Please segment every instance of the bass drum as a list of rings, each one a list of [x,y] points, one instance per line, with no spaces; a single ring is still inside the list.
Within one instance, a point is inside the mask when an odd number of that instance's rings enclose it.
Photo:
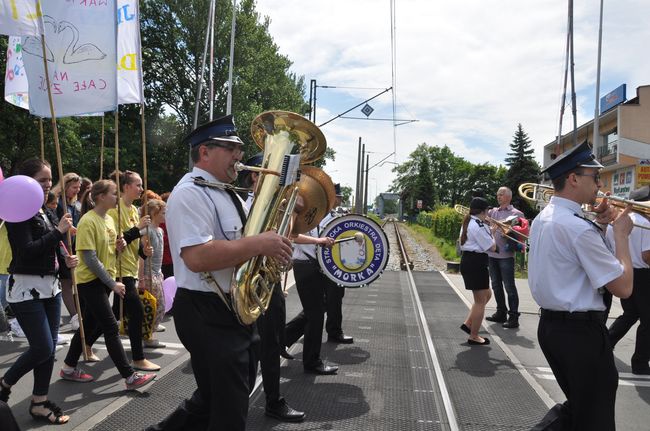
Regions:
[[[321,234],[322,237],[330,237],[336,241],[332,248],[319,247],[317,255],[320,266],[324,274],[338,285],[345,287],[362,287],[368,285],[379,277],[387,265],[389,253],[389,245],[386,235],[383,230],[376,222],[369,218],[361,215],[347,215],[333,219],[324,229]]]

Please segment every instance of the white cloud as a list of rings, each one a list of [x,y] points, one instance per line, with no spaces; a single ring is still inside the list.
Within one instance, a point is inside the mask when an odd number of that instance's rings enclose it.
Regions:
[[[458,1],[396,0],[397,77],[397,117],[420,121],[396,128],[396,156],[389,161],[403,162],[418,144],[447,145],[457,154],[475,163],[503,164],[517,123],[521,123],[532,140],[540,162],[542,146],[553,140],[557,133],[566,37],[567,10],[566,1],[548,0],[464,0]],[[271,18],[270,32],[283,53],[294,62],[293,71],[323,85],[387,88],[391,84],[390,0],[257,0],[257,11]],[[635,97],[636,86],[650,84],[650,57],[646,55],[650,32],[644,17],[650,16],[650,2],[643,0],[619,0],[605,3],[601,96],[623,82],[628,84],[628,98]],[[322,128],[330,144],[337,152],[336,161],[327,167],[336,181],[354,187],[356,179],[357,142],[360,136],[370,152],[371,165],[393,151],[393,130],[389,122],[338,119]],[[578,125],[593,118],[599,5],[597,1],[577,0],[575,4],[575,59],[578,117]],[[319,89],[317,119],[319,124],[379,92],[375,90]],[[394,178],[391,163],[371,169],[369,185],[370,194],[387,189]],[[375,111],[370,118],[388,118],[392,114],[391,97],[388,93],[370,102]],[[570,107],[566,108],[563,133],[571,128]],[[358,109],[347,115],[358,117],[363,116]]]

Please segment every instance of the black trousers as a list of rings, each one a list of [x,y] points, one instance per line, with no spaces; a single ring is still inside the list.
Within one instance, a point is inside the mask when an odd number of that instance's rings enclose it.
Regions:
[[[303,366],[307,368],[313,368],[323,363],[320,357],[325,307],[325,290],[329,281],[320,271],[317,263],[294,261],[294,274],[298,293],[304,310],[286,325],[285,333],[287,346],[292,346],[304,333]]]
[[[628,299],[621,299],[621,303],[623,310],[623,314],[617,318],[609,328],[609,334],[612,345],[615,346],[639,319],[640,323],[637,329],[635,349],[631,361],[632,369],[638,369],[647,368],[650,357],[650,269],[640,269],[634,268],[633,293]]]
[[[4,431],[21,431],[8,405],[4,402],[0,400],[0,428]]]
[[[137,290],[136,279],[132,277],[123,277],[122,282],[125,286],[125,295],[123,301],[124,313],[128,319],[128,333],[131,347],[133,361],[139,361],[145,359],[144,355],[142,331],[142,324],[144,316],[144,309]],[[114,294],[113,309],[116,320],[120,319],[120,297]]]
[[[342,302],[345,292],[345,288],[336,284],[330,280],[326,288],[326,303],[327,317],[325,325],[328,336],[336,337],[343,334],[342,325]]]
[[[284,333],[286,318],[286,308],[285,299],[280,283],[274,287],[269,307],[265,313],[258,318],[257,323],[260,339],[260,363],[264,389],[267,404],[280,400],[280,351],[284,341]]]
[[[191,355],[191,363],[197,385],[197,389],[191,398],[185,401],[161,423],[148,428],[148,430],[223,430],[244,431],[246,427],[249,391],[253,387],[256,375],[255,359],[253,354],[254,340],[254,326],[242,326],[216,294],[199,292],[178,288],[174,302],[174,318],[176,330],[180,340]]]
[[[126,378],[132,375],[134,371],[129,363],[119,337],[118,324],[112,311],[109,299],[111,289],[104,285],[98,278],[88,283],[82,283],[77,286],[80,298],[83,303],[82,312],[86,342],[91,347],[103,333],[109,355],[122,377]],[[80,334],[80,330],[77,330],[72,339],[65,361],[67,365],[76,367],[82,351],[82,346]]]
[[[538,337],[541,348],[559,385],[567,398],[563,409],[567,415],[564,429],[571,430],[610,431],[615,430],[615,401],[618,382],[618,373],[615,366],[612,348],[605,324],[602,320],[570,320],[559,318],[550,318],[541,316],[538,328]]]

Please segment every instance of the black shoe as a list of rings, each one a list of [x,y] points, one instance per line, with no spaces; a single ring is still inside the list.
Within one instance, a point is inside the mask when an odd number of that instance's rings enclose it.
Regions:
[[[460,329],[468,334],[472,333],[471,332],[470,328],[464,323],[461,326],[460,324]]]
[[[338,343],[345,344],[352,344],[354,341],[353,337],[347,336],[343,334],[339,334],[341,335],[332,336],[332,335],[328,336],[328,342]]]
[[[636,375],[650,375],[650,367],[647,367],[643,368],[632,368],[632,373]]]
[[[504,323],[508,320],[507,315],[506,313],[501,312],[497,311],[492,315],[488,317],[487,316],[485,320],[498,323]]]
[[[508,318],[507,322],[503,323],[502,326],[504,328],[512,329],[515,328],[519,328],[518,317],[514,316],[513,318],[512,316]]]
[[[490,344],[490,340],[488,338],[484,337],[483,338],[483,342],[476,341],[471,339],[468,339],[467,342],[469,345],[488,345]]]
[[[322,363],[318,365],[313,367],[304,367],[304,372],[309,374],[326,375],[333,375],[337,373],[339,366],[329,366]]]
[[[280,350],[280,356],[288,360],[293,360],[295,359],[294,356],[289,353],[286,348],[284,348]]]
[[[273,403],[266,403],[265,413],[267,416],[272,417],[281,421],[286,422],[302,422],[305,418],[305,412],[298,411],[289,406],[284,399],[285,398],[280,398],[279,400]]]

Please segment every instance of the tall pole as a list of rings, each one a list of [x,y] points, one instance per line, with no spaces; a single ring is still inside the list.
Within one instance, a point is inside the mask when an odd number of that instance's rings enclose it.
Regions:
[[[310,121],[314,122],[315,124],[316,118],[316,103],[317,99],[316,92],[317,85],[315,79],[310,80],[310,97],[309,102],[310,110],[309,117]]]
[[[366,166],[364,183],[363,212],[362,214],[367,214],[367,207],[368,187],[368,178],[369,174],[368,170],[369,162],[369,154],[367,154],[366,157]]]
[[[208,49],[210,38],[210,30],[213,19],[215,4],[215,0],[211,0],[208,17],[208,20],[206,28],[206,34],[202,59],[202,62],[199,74],[198,73],[197,79],[198,83],[195,104],[195,110],[193,122],[193,129],[196,129],[198,125],[198,121],[200,106],[200,102],[202,94],[203,86],[203,80]]]
[[[602,41],[603,10],[603,6],[604,0],[600,0],[600,13],[599,32],[598,43],[597,66],[596,88],[594,114],[593,134],[592,143],[593,151],[597,154],[597,148],[600,144],[599,139],[599,104],[601,65]]]
[[[359,204],[360,184],[362,164],[362,148],[361,137],[359,137],[358,147],[357,168],[357,172],[355,188],[354,212],[358,214],[360,213]]]
[[[363,210],[363,175],[364,169],[366,169],[365,165],[366,151],[366,144],[361,144],[361,156],[360,160],[361,166],[361,172],[359,175],[359,182],[357,185],[357,204],[355,208],[355,212],[360,215]]]
[[[569,12],[570,28],[569,32],[570,36],[570,68],[571,90],[572,111],[573,117],[573,147],[577,146],[577,117],[576,94],[575,90],[574,51],[574,37],[573,0],[569,0]]]
[[[233,0],[233,11],[231,25],[230,55],[229,66],[228,88],[226,114],[229,115],[232,113],[232,95],[233,75],[234,55],[235,41],[236,19],[236,0]]]
[[[214,24],[215,18],[214,11],[211,15],[210,31],[210,51],[209,74],[209,120],[212,121],[214,112]]]

